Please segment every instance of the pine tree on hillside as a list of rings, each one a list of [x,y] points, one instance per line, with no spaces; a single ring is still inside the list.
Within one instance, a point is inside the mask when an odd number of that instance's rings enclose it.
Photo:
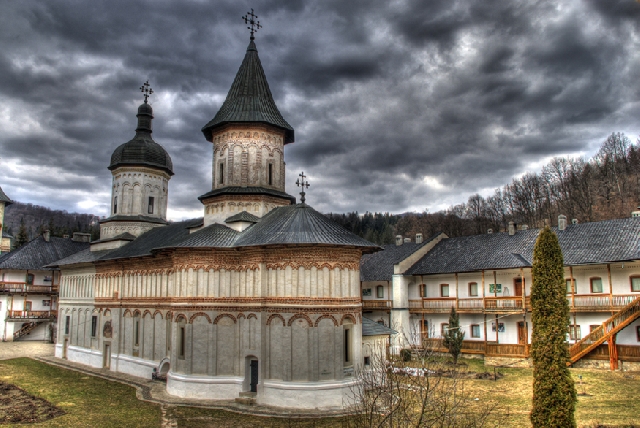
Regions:
[[[24,220],[24,218],[21,218],[20,226],[18,234],[16,238],[15,247],[16,249],[19,248],[28,242],[28,235]]]
[[[448,329],[444,332],[443,341],[443,345],[448,349],[454,360],[454,365],[456,365],[461,351],[465,334],[460,327],[459,316],[453,306],[450,313]]]
[[[530,418],[534,428],[545,427],[576,427],[574,414],[577,398],[574,382],[566,364],[569,359],[568,349],[565,344],[565,337],[568,332],[569,318],[569,309],[566,297],[562,253],[557,237],[548,226],[539,233],[534,249],[532,271],[533,283],[531,291],[532,322],[533,326],[531,352],[533,364],[533,404]]]

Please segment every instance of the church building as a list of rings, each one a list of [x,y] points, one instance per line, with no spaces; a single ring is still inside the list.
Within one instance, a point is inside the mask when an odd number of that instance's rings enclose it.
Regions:
[[[139,108],[135,138],[115,149],[108,167],[112,175],[111,213],[100,225],[100,239],[85,250],[52,264],[61,271],[56,357],[143,377],[166,377],[166,392],[183,398],[232,400],[238,398],[265,405],[306,409],[341,408],[354,382],[353,369],[362,362],[363,334],[381,337],[392,331],[368,322],[363,330],[359,268],[361,255],[378,251],[379,247],[347,231],[306,204],[304,191],[308,184],[303,173],[298,181],[302,188],[300,203],[285,191],[285,146],[294,143],[294,131],[275,105],[260,61],[253,33],[243,60],[222,107],[202,131],[212,150],[212,188],[200,196],[204,218],[171,224],[166,218],[169,182],[174,173],[170,154],[152,138],[153,111],[147,100],[153,90],[143,84],[144,102]]]

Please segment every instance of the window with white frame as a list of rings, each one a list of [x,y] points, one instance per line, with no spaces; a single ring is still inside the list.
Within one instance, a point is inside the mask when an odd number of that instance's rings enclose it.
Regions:
[[[440,285],[441,293],[441,297],[449,297],[449,284],[442,284]]]
[[[470,282],[469,285],[469,296],[475,297],[473,296],[478,296],[478,284],[475,282]]]
[[[471,326],[471,337],[474,338],[479,338],[481,337],[480,332],[480,325],[474,324],[472,325]]]
[[[601,293],[603,292],[603,288],[602,279],[599,277],[594,277],[590,279],[591,285],[591,292],[594,293]]]
[[[631,289],[631,291],[634,292],[640,292],[640,276],[630,277]]]
[[[377,298],[384,298],[384,287],[381,285],[380,285],[376,287],[376,294]]]

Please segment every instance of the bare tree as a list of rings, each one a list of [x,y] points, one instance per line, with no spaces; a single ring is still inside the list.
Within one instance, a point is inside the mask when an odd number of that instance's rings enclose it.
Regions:
[[[475,427],[501,426],[502,416],[496,410],[495,403],[477,401],[466,392],[464,386],[465,370],[451,366],[443,356],[435,352],[431,346],[414,347],[412,361],[406,362],[399,358],[388,357],[388,348],[386,342],[381,341],[370,347],[368,365],[359,366],[355,371],[355,382],[346,406],[350,413],[343,421],[343,427],[353,428],[392,427]]]

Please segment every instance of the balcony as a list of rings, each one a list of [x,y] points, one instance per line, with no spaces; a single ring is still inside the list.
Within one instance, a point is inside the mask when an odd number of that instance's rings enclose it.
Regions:
[[[392,300],[362,300],[363,307],[363,311],[380,310],[385,311],[389,311],[392,306]]]
[[[457,311],[463,313],[482,313],[486,312],[493,313],[498,313],[521,312],[523,309],[523,301],[522,297],[501,297],[471,298],[457,299],[454,297],[448,297],[444,298],[426,298],[418,300],[409,300],[409,307],[412,312],[425,313],[449,313],[452,307],[456,307]]]
[[[484,299],[484,307],[487,312],[521,312],[523,308],[523,298],[515,296],[513,297],[488,297]]]
[[[579,295],[577,294],[573,296],[568,295],[567,298],[571,311],[586,311],[603,312],[618,311],[626,306],[638,297],[638,294],[634,295],[617,295],[595,294]]]
[[[11,294],[57,294],[58,291],[57,286],[45,285],[31,285],[24,282],[6,282],[0,282],[0,293]]]
[[[27,310],[29,311],[17,310],[7,310],[7,321],[12,321],[35,320],[49,320],[53,319],[57,317],[57,310],[41,311],[35,311]]]

